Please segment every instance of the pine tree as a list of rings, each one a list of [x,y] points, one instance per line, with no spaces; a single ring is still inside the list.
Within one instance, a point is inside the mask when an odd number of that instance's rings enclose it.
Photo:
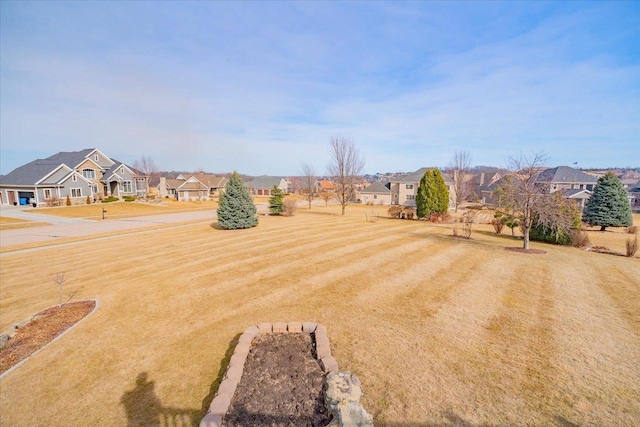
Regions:
[[[427,170],[421,180],[418,189],[416,197],[416,202],[417,214],[419,218],[427,218],[434,213],[446,213],[449,206],[449,193],[441,173],[438,169]]]
[[[226,185],[224,193],[220,197],[219,206],[217,210],[218,220],[218,225],[224,229],[241,229],[253,227],[258,224],[258,219],[256,215],[256,208],[250,195],[239,174],[234,171]]]
[[[611,172],[607,172],[607,174],[599,178],[591,196],[587,201],[583,213],[582,220],[592,226],[601,226],[601,231],[604,231],[606,227],[613,227],[632,226],[633,222],[631,210],[626,191],[623,187],[621,181]]]
[[[271,196],[269,200],[269,210],[272,214],[277,215],[281,215],[283,212],[283,191],[275,185],[271,191]]]

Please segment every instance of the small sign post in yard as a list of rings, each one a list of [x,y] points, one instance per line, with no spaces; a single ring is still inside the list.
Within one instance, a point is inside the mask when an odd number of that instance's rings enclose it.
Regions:
[[[106,209],[102,208],[102,218],[104,221],[105,217],[105,213],[107,212]]]

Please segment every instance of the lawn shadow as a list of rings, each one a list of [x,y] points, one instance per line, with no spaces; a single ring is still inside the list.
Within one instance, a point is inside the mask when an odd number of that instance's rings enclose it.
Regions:
[[[237,334],[230,342],[223,359],[221,360],[219,370],[216,379],[212,383],[208,395],[203,399],[201,408],[198,414],[200,420],[206,415],[219,387],[219,386],[223,379],[231,358],[238,343],[241,334]]]
[[[137,375],[135,387],[131,390],[124,393],[120,401],[124,407],[127,418],[127,426],[131,427],[136,426],[156,427],[165,426],[187,426],[198,427],[201,419],[199,410],[193,409],[188,409],[164,407],[155,392],[155,382],[149,380],[148,372],[143,372]]]

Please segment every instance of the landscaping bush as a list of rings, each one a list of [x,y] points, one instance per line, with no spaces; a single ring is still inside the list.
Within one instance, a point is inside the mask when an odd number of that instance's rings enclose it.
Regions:
[[[504,227],[506,220],[504,221],[500,218],[495,218],[491,220],[491,223],[493,227],[496,234],[501,234],[501,232]]]
[[[87,195],[86,198],[86,204],[91,204],[91,199],[89,195]]]
[[[389,208],[387,212],[389,217],[392,218],[396,218],[396,219],[400,218],[400,217],[402,213],[402,209],[400,206],[394,205]]]
[[[67,195],[66,198],[66,206],[71,206],[71,200],[69,195]]]
[[[590,245],[591,244],[589,236],[586,231],[573,230],[575,231],[572,234],[572,246],[582,248],[580,247],[585,247]]]
[[[283,214],[286,216],[292,216],[294,215],[296,210],[297,210],[297,201],[294,197],[288,196],[283,199],[282,207],[283,209]]]
[[[416,209],[412,207],[407,206],[402,209],[402,217],[405,219],[413,219],[416,213]]]
[[[107,203],[114,202],[119,200],[119,198],[114,196],[108,196],[110,197],[103,198],[101,201],[101,203]]]
[[[634,256],[637,252],[639,244],[638,243],[638,234],[635,234],[634,238],[633,239],[629,238],[627,238],[626,243],[626,257],[630,257]]]
[[[428,221],[436,223],[448,223],[452,222],[452,219],[450,214],[446,212],[442,213],[440,212],[437,212],[430,214],[428,218]]]
[[[136,200],[136,196],[124,196],[123,198],[125,202],[131,202]]]

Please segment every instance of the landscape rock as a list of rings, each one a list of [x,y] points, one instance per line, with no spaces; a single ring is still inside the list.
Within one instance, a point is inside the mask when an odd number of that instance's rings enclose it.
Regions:
[[[224,394],[218,394],[213,400],[209,408],[209,412],[216,415],[224,416],[228,410],[231,400],[231,396]]]
[[[272,329],[273,333],[287,333],[287,323],[283,322],[275,322],[274,324],[273,322]]]
[[[302,330],[302,323],[300,322],[289,322],[287,325],[287,331],[290,333],[300,333]]]
[[[221,427],[222,425],[222,416],[217,414],[209,413],[206,414],[206,415],[201,421],[199,425],[201,427]]]
[[[243,335],[254,337],[258,335],[260,332],[260,330],[258,326],[250,326],[252,327],[248,327],[243,333]]]
[[[354,375],[349,372],[330,372],[325,379],[325,404],[330,413],[334,417],[329,427],[373,427],[373,418],[366,411],[359,402],[362,395],[361,385],[359,379]]]
[[[325,356],[320,360],[323,368],[323,370],[325,373],[333,371],[336,372],[338,371],[338,365],[336,359],[332,356]]]
[[[259,323],[258,326],[260,335],[261,334],[268,334],[272,333],[272,324],[270,323]]]
[[[0,334],[0,348],[4,347],[8,342],[10,338],[9,335],[5,334]]]
[[[308,333],[314,333],[317,327],[317,323],[313,322],[303,322],[302,325],[303,332]]]

